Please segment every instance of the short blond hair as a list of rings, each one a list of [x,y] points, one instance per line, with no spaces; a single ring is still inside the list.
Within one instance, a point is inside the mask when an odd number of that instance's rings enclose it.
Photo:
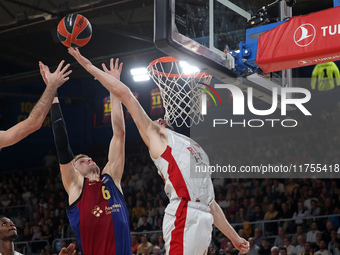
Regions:
[[[74,157],[74,162],[75,162],[80,159],[82,158],[86,158],[90,157],[84,154],[79,154]]]

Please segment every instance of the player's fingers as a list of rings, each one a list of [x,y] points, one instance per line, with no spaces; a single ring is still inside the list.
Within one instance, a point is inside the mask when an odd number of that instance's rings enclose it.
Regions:
[[[60,71],[65,61],[63,59],[59,64],[56,71]]]
[[[248,244],[244,243],[241,245],[242,248],[247,249],[248,248]]]
[[[123,63],[121,63],[118,70],[119,72],[120,73],[121,73],[123,65]]]
[[[76,48],[69,47],[68,50],[69,54],[73,56],[74,57],[76,57],[76,53],[77,53],[75,49]]]
[[[119,66],[119,58],[117,58],[115,62],[115,69],[118,70]]]
[[[45,82],[46,86],[48,84],[48,80],[47,78],[48,74],[47,76],[48,73],[45,66],[42,64],[40,64],[40,72],[44,82]]]
[[[102,63],[102,67],[105,72],[108,72],[109,71],[104,63]]]
[[[249,246],[249,242],[243,238],[242,237],[243,244],[241,245],[244,245]]]
[[[68,64],[64,66],[64,67],[61,71],[61,73],[63,73],[69,68],[70,64],[68,62]]]
[[[69,76],[72,72],[72,70],[70,70],[66,73],[64,73],[63,77],[65,77]]]
[[[68,49],[68,53],[72,55],[73,55],[73,50],[70,46]]]
[[[49,67],[46,65],[42,63],[41,64],[45,70],[49,70]]]
[[[68,252],[72,252],[75,248],[75,244],[71,243],[67,248],[66,251]]]
[[[39,64],[40,70],[45,72],[46,71],[46,67],[43,63],[39,61]]]
[[[110,60],[110,69],[113,70],[117,67],[114,65],[114,60],[112,57]]]
[[[44,68],[43,64],[39,61],[39,66],[41,75],[43,72],[44,74]]]

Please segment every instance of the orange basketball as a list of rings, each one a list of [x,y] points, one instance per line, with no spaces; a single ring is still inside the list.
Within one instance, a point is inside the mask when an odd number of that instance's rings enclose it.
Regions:
[[[92,34],[92,28],[90,22],[83,16],[79,14],[69,14],[62,19],[59,23],[57,29],[57,34],[60,41],[67,47],[81,47],[87,44],[91,38]]]

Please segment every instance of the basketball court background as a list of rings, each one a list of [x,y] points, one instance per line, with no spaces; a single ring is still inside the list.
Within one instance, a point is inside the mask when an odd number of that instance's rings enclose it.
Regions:
[[[110,58],[119,57],[124,64],[121,80],[128,85],[147,113],[154,119],[162,117],[164,112],[159,104],[160,99],[156,84],[151,80],[139,83],[134,82],[129,70],[138,67],[146,67],[152,61],[166,55],[155,47],[153,40],[154,18],[154,0],[112,1],[39,1],[2,1],[0,5],[0,129],[5,130],[27,117],[33,106],[43,92],[45,86],[41,79],[38,68],[38,61],[42,61],[54,70],[62,58],[71,63],[72,74],[69,81],[59,89],[59,95],[72,147],[75,153],[88,153],[101,164],[102,156],[92,152],[105,152],[112,134],[110,123],[107,117],[108,92],[76,63],[56,37],[56,26],[61,18],[71,12],[81,13],[89,19],[93,27],[93,37],[81,52],[99,67],[102,62],[108,63]],[[283,128],[278,121],[273,129],[268,123],[263,127],[243,127],[240,123],[230,128],[230,119],[240,122],[252,119],[264,119],[253,115],[246,110],[244,117],[233,117],[232,112],[232,96],[225,91],[218,90],[224,106],[216,105],[208,98],[208,112],[203,123],[190,129],[183,126],[175,130],[188,135],[201,144],[210,157],[211,165],[234,166],[238,169],[242,166],[295,166],[298,173],[276,173],[272,176],[266,174],[214,174],[213,177],[224,178],[231,182],[249,183],[254,178],[309,178],[313,180],[320,178],[334,178],[339,185],[338,174],[329,176],[330,168],[335,168],[340,156],[340,108],[339,101],[340,95],[339,84],[329,91],[311,90],[313,67],[313,66],[292,70],[302,88],[310,89],[313,96],[306,106],[313,116],[305,116],[298,111],[291,111],[285,118],[293,118],[299,122],[296,128]],[[0,177],[18,170],[26,171],[43,166],[42,160],[50,150],[55,154],[52,132],[48,116],[42,128],[19,143],[0,152]],[[125,110],[127,146],[127,155],[132,158],[137,155],[148,157],[147,151],[128,112]],[[293,9],[293,15],[305,14],[323,9],[332,7],[333,1],[299,0]],[[232,36],[234,42],[227,42],[227,37],[213,41],[221,52],[226,48],[225,42],[231,51],[239,37]],[[328,171],[306,171],[306,165],[319,164],[327,167]],[[212,127],[213,118],[229,120],[229,124]],[[258,109],[267,109],[270,105],[256,99],[253,106]],[[200,7],[207,1],[184,1]],[[205,34],[197,34],[188,33],[196,38],[202,37],[202,43],[206,43]],[[270,8],[269,15],[275,18],[278,14],[278,9]],[[229,1],[244,7],[247,7],[247,1]],[[281,119],[279,108],[270,118]],[[260,7],[271,2],[262,0],[255,3]],[[221,16],[218,20],[225,25],[229,18]],[[271,79],[280,82],[280,76],[273,75]],[[235,29],[242,29],[237,20]],[[211,85],[218,82],[213,80]]]

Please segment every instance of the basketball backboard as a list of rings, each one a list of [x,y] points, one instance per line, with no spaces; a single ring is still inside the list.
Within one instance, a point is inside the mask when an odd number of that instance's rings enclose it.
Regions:
[[[254,88],[254,96],[260,98],[264,101],[271,102],[271,88],[276,87],[280,88],[282,85],[281,81],[274,82],[256,74],[243,76],[237,75],[234,71],[235,64],[234,59],[228,52],[239,50],[239,43],[246,40],[246,28],[249,27],[249,22],[263,5],[264,7],[270,2],[261,0],[260,1],[246,0],[155,0],[155,34],[154,38],[155,44],[161,51],[171,56],[196,66],[201,70],[213,76],[223,83],[234,84],[238,86],[243,90],[250,86]],[[251,36],[258,37],[260,33]]]

